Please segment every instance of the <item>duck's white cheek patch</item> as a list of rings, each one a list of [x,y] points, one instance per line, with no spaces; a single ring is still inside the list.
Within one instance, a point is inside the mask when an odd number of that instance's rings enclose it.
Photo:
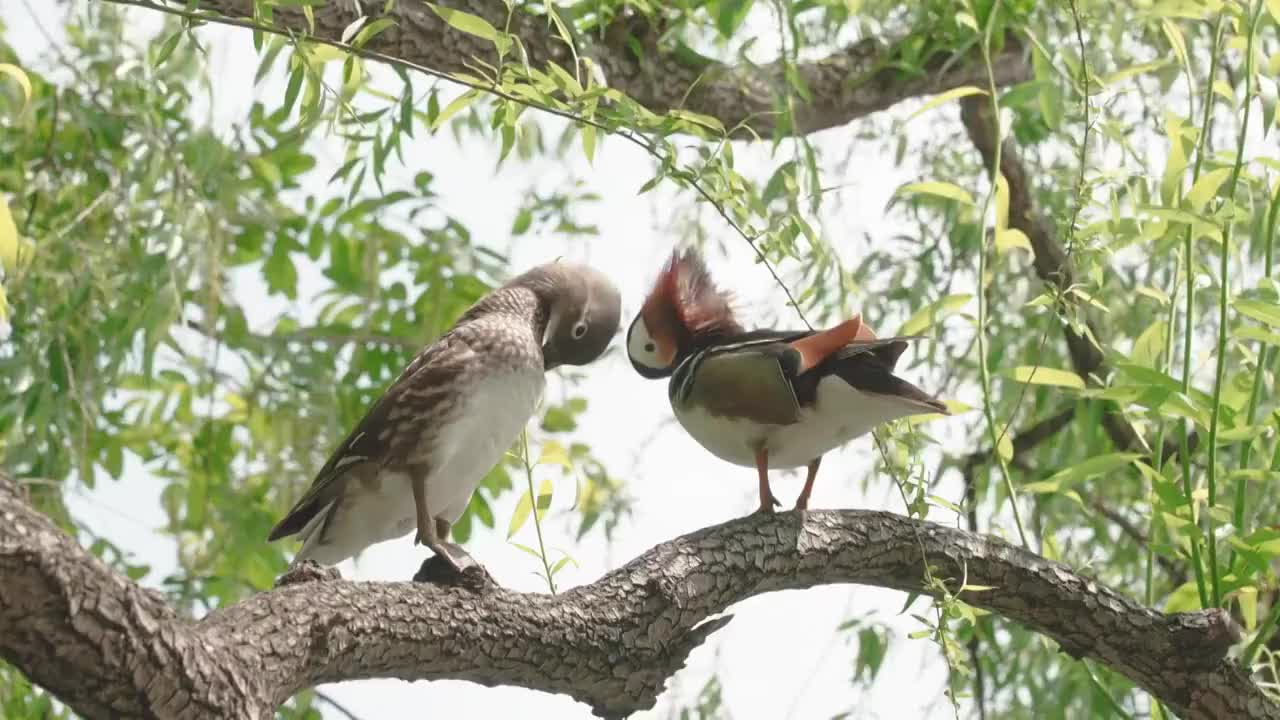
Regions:
[[[656,346],[646,327],[641,323],[637,323],[633,328],[628,344],[628,352],[631,357],[648,365],[656,365]]]

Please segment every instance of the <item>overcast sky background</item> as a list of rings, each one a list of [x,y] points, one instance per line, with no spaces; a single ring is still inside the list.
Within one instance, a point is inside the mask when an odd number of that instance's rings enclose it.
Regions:
[[[849,711],[852,718],[950,717],[953,713],[944,696],[945,667],[931,642],[906,638],[919,624],[899,612],[905,595],[875,588],[837,586],[762,595],[730,608],[736,619],[693,654],[654,710],[635,717],[666,718],[681,701],[691,701],[710,674],[718,671],[728,713],[737,718],[822,718]],[[568,159],[508,165],[495,173],[496,148],[472,141],[460,147],[446,131],[436,138],[419,131],[406,149],[407,167],[391,171],[407,178],[423,168],[435,174],[440,209],[464,222],[477,240],[512,256],[511,273],[562,255],[594,264],[612,277],[623,294],[623,328],[634,315],[661,262],[680,237],[669,232],[670,204],[690,201],[661,190],[638,197],[636,191],[652,174],[652,162],[641,151],[617,139],[602,139],[592,167],[575,147]],[[750,512],[756,506],[754,472],[718,461],[672,424],[664,382],[646,381],[633,372],[621,351],[621,333],[607,358],[591,367],[581,390],[592,402],[580,435],[615,474],[628,480],[636,511],[607,547],[597,536],[574,547],[571,519],[554,515],[572,503],[571,480],[558,481],[553,513],[544,529],[549,547],[569,547],[581,568],[567,567],[556,579],[564,587],[587,583],[663,540]],[[517,711],[524,718],[588,718],[589,708],[566,697],[513,688],[487,688],[461,681],[408,682],[376,679],[321,688],[361,718],[426,716],[495,717]],[[69,502],[74,513],[154,568],[147,581],[154,583],[175,569],[175,541],[159,531],[166,521],[158,499],[164,483],[131,461],[124,479],[74,491]],[[278,97],[285,87],[277,74],[255,87],[251,81],[258,62],[248,31],[210,26],[199,31],[216,82],[207,120],[226,137],[256,99]],[[896,186],[919,178],[893,167],[891,157],[864,153],[841,175],[825,174],[824,186],[841,186],[838,233],[827,220],[828,236],[890,238],[894,230],[882,220],[885,205]],[[526,235],[512,246],[509,230],[523,194],[536,181],[544,190],[567,178],[566,167],[585,180],[602,201],[580,207],[579,218],[600,228],[600,236],[583,241]],[[712,274],[740,295],[748,325],[785,315],[782,293],[729,228],[708,220],[711,236],[726,243],[730,256],[711,254]],[[815,508],[862,507],[903,511],[897,492],[887,478],[864,497],[851,480],[874,458],[871,438],[863,437],[827,456],[810,505]],[[467,547],[505,587],[533,591],[545,589],[531,558],[505,541],[505,526],[519,494],[506,494],[494,507],[498,530],[477,530]],[[849,685],[856,647],[835,628],[847,618],[873,615],[895,628],[890,653],[877,684],[869,692]],[[6,5],[7,39],[27,61],[48,45],[36,22],[61,41],[61,11],[55,3],[10,0]],[[426,554],[407,537],[372,547],[356,564],[349,561],[339,568],[347,579],[407,579]],[[236,291],[245,306],[264,308],[255,325],[268,328],[283,302],[267,298],[261,282],[237,277]],[[319,190],[343,159],[341,140],[329,137],[314,149],[318,160],[308,191]],[[853,133],[838,129],[813,138],[833,159],[846,157]],[[772,168],[768,147],[735,145],[739,168]],[[801,475],[773,473],[774,491],[788,508],[801,487]],[[147,34],[161,25],[156,13],[132,8],[130,27]],[[299,303],[323,286],[314,274],[303,274]],[[756,52],[767,56],[776,37],[762,27]],[[934,391],[919,369],[909,378]],[[552,120],[545,135],[554,139],[562,125]],[[941,494],[956,501],[957,488],[946,484]],[[947,420],[930,429],[937,435],[958,420]],[[383,88],[394,87],[389,73],[378,73]],[[532,524],[518,538],[532,545]],[[35,69],[66,78],[47,64]],[[898,321],[917,309],[903,307]],[[327,707],[326,717],[342,717]]]

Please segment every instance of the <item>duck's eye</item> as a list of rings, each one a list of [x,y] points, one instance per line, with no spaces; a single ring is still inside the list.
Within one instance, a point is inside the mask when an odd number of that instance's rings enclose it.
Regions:
[[[645,351],[651,353],[655,351],[657,346],[652,342],[647,342],[644,347]]]
[[[573,339],[580,339],[587,333],[587,327],[585,323],[577,323],[572,329],[571,331]]]

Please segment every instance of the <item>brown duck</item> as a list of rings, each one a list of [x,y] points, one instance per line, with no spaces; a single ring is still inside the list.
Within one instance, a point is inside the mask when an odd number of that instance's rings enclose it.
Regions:
[[[464,512],[478,484],[518,437],[539,404],[545,384],[545,372],[561,365],[585,365],[599,358],[619,328],[620,294],[606,276],[594,268],[569,262],[554,262],[534,267],[478,301],[447,332],[422,350],[336,449],[311,486],[270,533],[268,541],[296,534],[304,541],[293,564],[311,560],[331,566],[357,554],[371,545],[416,531],[415,542],[428,546],[454,569],[462,570],[466,552],[447,541],[451,527]]]

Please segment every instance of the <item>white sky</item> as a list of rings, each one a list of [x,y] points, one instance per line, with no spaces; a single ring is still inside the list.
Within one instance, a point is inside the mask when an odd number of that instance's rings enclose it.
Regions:
[[[905,595],[875,588],[836,586],[758,596],[729,609],[737,618],[693,655],[646,718],[668,717],[676,700],[691,700],[712,671],[718,669],[728,713],[737,718],[818,718],[851,711],[854,718],[950,717],[953,713],[942,693],[946,671],[932,643],[905,637],[921,627],[909,617],[897,615]],[[594,538],[574,547],[571,519],[552,515],[544,530],[549,547],[569,547],[582,568],[567,567],[557,578],[564,587],[587,583],[661,541],[750,512],[756,506],[754,472],[718,461],[671,423],[664,382],[643,381],[617,352],[591,367],[580,391],[592,401],[581,436],[616,475],[625,478],[636,503],[632,520],[618,529],[611,548]],[[561,255],[591,262],[613,277],[623,295],[623,326],[629,323],[662,259],[679,238],[665,231],[668,202],[689,203],[664,191],[637,196],[636,189],[653,174],[648,157],[619,139],[603,139],[591,168],[575,149],[567,161],[603,200],[579,209],[581,220],[599,225],[600,237],[568,243],[556,237],[525,236],[512,249],[512,272]],[[537,177],[545,188],[565,177],[562,164],[549,159],[493,171],[496,150],[481,142],[458,146],[447,132],[435,139],[420,131],[405,152],[413,166],[399,173],[435,172],[440,209],[464,221],[476,239],[507,252],[510,224],[530,183]],[[589,708],[564,696],[511,688],[487,688],[460,681],[407,682],[381,679],[321,688],[362,718],[417,716],[495,717],[516,710],[525,718],[590,718]],[[159,532],[165,521],[158,497],[164,484],[132,461],[122,482],[102,481],[93,492],[78,490],[69,500],[74,513],[154,567],[151,582],[175,569],[173,539]],[[212,121],[217,129],[242,120],[255,97],[278,97],[284,90],[277,77],[252,88],[257,59],[247,31],[207,27],[198,33],[210,52],[215,84]],[[827,175],[823,185],[840,186],[848,237],[890,235],[879,221],[892,189],[914,178],[892,167],[892,158],[868,154],[850,164],[848,177]],[[782,311],[782,295],[742,241],[716,221],[707,220],[712,237],[726,242],[733,258],[711,256],[712,273],[744,299],[748,323]],[[810,507],[862,507],[903,511],[888,479],[868,498],[855,490],[851,481],[873,458],[869,436],[827,456]],[[505,587],[531,591],[544,589],[531,558],[505,541],[505,526],[519,494],[512,492],[494,506],[498,531],[476,531],[467,547]],[[872,615],[889,622],[895,633],[879,682],[868,692],[849,684],[856,647],[833,631],[845,618]],[[359,562],[340,565],[344,578],[406,580],[426,555],[406,538],[372,547]],[[7,40],[28,60],[47,44],[25,9],[6,13]],[[341,164],[342,146],[333,138],[317,156],[314,190]],[[774,490],[788,507],[800,489],[800,475],[774,472]],[[762,168],[772,164],[766,147],[735,146],[740,166]],[[844,155],[852,132],[836,130],[815,138],[837,158]],[[61,37],[59,11],[54,3],[32,3],[46,28]],[[245,306],[282,307],[246,283],[235,288]],[[570,481],[558,482],[553,511],[568,508],[572,494]],[[129,10],[140,30],[159,26],[153,12]],[[303,277],[302,297],[318,288],[313,278]],[[533,545],[532,523],[516,539]],[[932,389],[918,371],[910,377]],[[269,316],[250,319],[267,326]],[[955,500],[954,486],[942,493]],[[326,717],[342,717],[327,707]],[[902,308],[902,319],[916,308]]]

